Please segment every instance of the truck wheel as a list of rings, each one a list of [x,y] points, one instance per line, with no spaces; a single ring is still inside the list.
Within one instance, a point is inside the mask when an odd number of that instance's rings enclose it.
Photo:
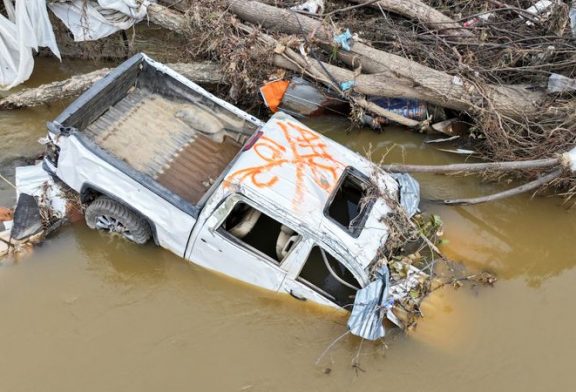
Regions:
[[[144,244],[151,238],[151,232],[149,224],[140,216],[123,205],[107,197],[99,197],[86,208],[85,215],[86,224],[91,228],[111,233],[117,233],[129,240],[138,244]]]

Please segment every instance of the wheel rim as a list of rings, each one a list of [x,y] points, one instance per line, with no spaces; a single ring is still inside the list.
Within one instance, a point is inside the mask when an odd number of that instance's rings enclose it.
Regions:
[[[129,229],[124,226],[120,221],[113,217],[105,215],[99,215],[96,220],[96,229],[104,231],[111,233],[117,233],[130,240],[134,241],[133,236]]]

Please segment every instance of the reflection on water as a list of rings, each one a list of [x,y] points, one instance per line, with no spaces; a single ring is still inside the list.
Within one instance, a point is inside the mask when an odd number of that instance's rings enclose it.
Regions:
[[[572,358],[576,344],[571,330],[576,318],[570,311],[575,294],[574,244],[576,212],[563,209],[559,200],[519,197],[481,206],[443,207],[430,200],[489,193],[499,188],[497,184],[481,183],[476,177],[418,176],[423,190],[424,208],[443,217],[448,242],[443,251],[472,269],[494,271],[500,279],[494,288],[459,289],[445,288],[435,293],[422,307],[425,317],[416,330],[406,335],[392,331],[385,344],[360,344],[357,338],[345,337],[328,352],[317,367],[313,364],[330,343],[345,331],[346,315],[241,284],[187,263],[176,256],[152,246],[140,247],[90,231],[82,223],[65,229],[54,236],[24,261],[0,266],[0,391],[43,391],[112,390],[143,391],[200,389],[214,391],[375,391],[383,389],[435,391],[535,391],[571,388]],[[330,117],[308,121],[314,128],[362,153],[370,150],[374,161],[384,158],[386,162],[447,163],[463,160],[425,145],[423,136],[392,128],[378,135],[366,129],[345,133],[349,126],[345,119]],[[0,159],[24,153],[44,131],[42,124],[57,114],[59,106],[31,111],[0,113]],[[11,202],[11,191],[0,186],[0,205]],[[48,71],[56,77],[58,64]],[[350,367],[358,359],[360,370]]]

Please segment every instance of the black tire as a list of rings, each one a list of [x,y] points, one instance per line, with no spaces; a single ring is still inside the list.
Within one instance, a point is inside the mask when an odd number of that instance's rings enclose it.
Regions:
[[[111,233],[117,233],[129,240],[138,244],[144,244],[150,239],[151,235],[150,225],[138,214],[121,204],[107,197],[101,196],[94,201],[86,208],[85,215],[85,219],[87,224],[90,228]]]

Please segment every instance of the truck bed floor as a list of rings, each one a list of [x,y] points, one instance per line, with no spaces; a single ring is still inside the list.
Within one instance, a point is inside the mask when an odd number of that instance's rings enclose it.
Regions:
[[[241,148],[240,144],[227,136],[220,143],[194,129],[190,124],[183,121],[175,116],[178,111],[190,107],[190,103],[173,101],[142,89],[135,89],[113,106],[86,129],[86,135],[102,148],[135,169],[149,176],[168,189],[191,203],[196,204]]]

